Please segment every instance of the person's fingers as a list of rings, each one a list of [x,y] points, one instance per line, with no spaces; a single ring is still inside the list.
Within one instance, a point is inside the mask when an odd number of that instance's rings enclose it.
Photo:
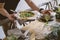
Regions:
[[[16,14],[11,14],[9,15],[15,19],[18,18],[14,15]]]
[[[14,14],[10,14],[10,16],[14,17],[16,15]]]
[[[8,18],[10,21],[14,21],[15,19],[11,16],[8,17]]]

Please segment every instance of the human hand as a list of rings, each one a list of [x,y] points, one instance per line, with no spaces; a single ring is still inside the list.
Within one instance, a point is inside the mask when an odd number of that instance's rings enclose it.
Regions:
[[[15,19],[15,18],[14,14],[10,14],[8,17],[8,18],[10,21],[14,21]]]

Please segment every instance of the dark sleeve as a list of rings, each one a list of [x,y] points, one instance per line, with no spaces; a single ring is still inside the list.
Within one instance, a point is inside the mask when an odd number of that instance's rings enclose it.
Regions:
[[[5,0],[5,6],[4,7],[8,12],[10,14],[14,13],[13,12],[9,10],[15,10],[17,5],[18,4],[20,0]]]
[[[0,0],[0,3],[4,3],[4,0]]]

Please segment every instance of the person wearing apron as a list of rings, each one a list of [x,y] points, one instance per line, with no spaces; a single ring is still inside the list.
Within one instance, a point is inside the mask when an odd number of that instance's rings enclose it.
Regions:
[[[11,0],[13,1],[9,0],[0,0],[0,26],[1,24],[3,28],[6,35],[7,35],[7,30],[11,29],[10,28],[10,26],[8,24],[8,20],[12,21],[16,20],[11,16],[14,16],[13,12],[10,10],[15,10],[16,7],[19,1],[20,0]]]

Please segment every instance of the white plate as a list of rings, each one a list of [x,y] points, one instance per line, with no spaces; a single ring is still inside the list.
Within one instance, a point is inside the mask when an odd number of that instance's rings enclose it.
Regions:
[[[28,17],[28,19],[36,19],[40,17],[40,13],[37,11],[30,11],[33,12],[35,15],[32,17]],[[19,12],[16,14],[16,17],[20,18],[20,17],[19,14],[20,16]]]

